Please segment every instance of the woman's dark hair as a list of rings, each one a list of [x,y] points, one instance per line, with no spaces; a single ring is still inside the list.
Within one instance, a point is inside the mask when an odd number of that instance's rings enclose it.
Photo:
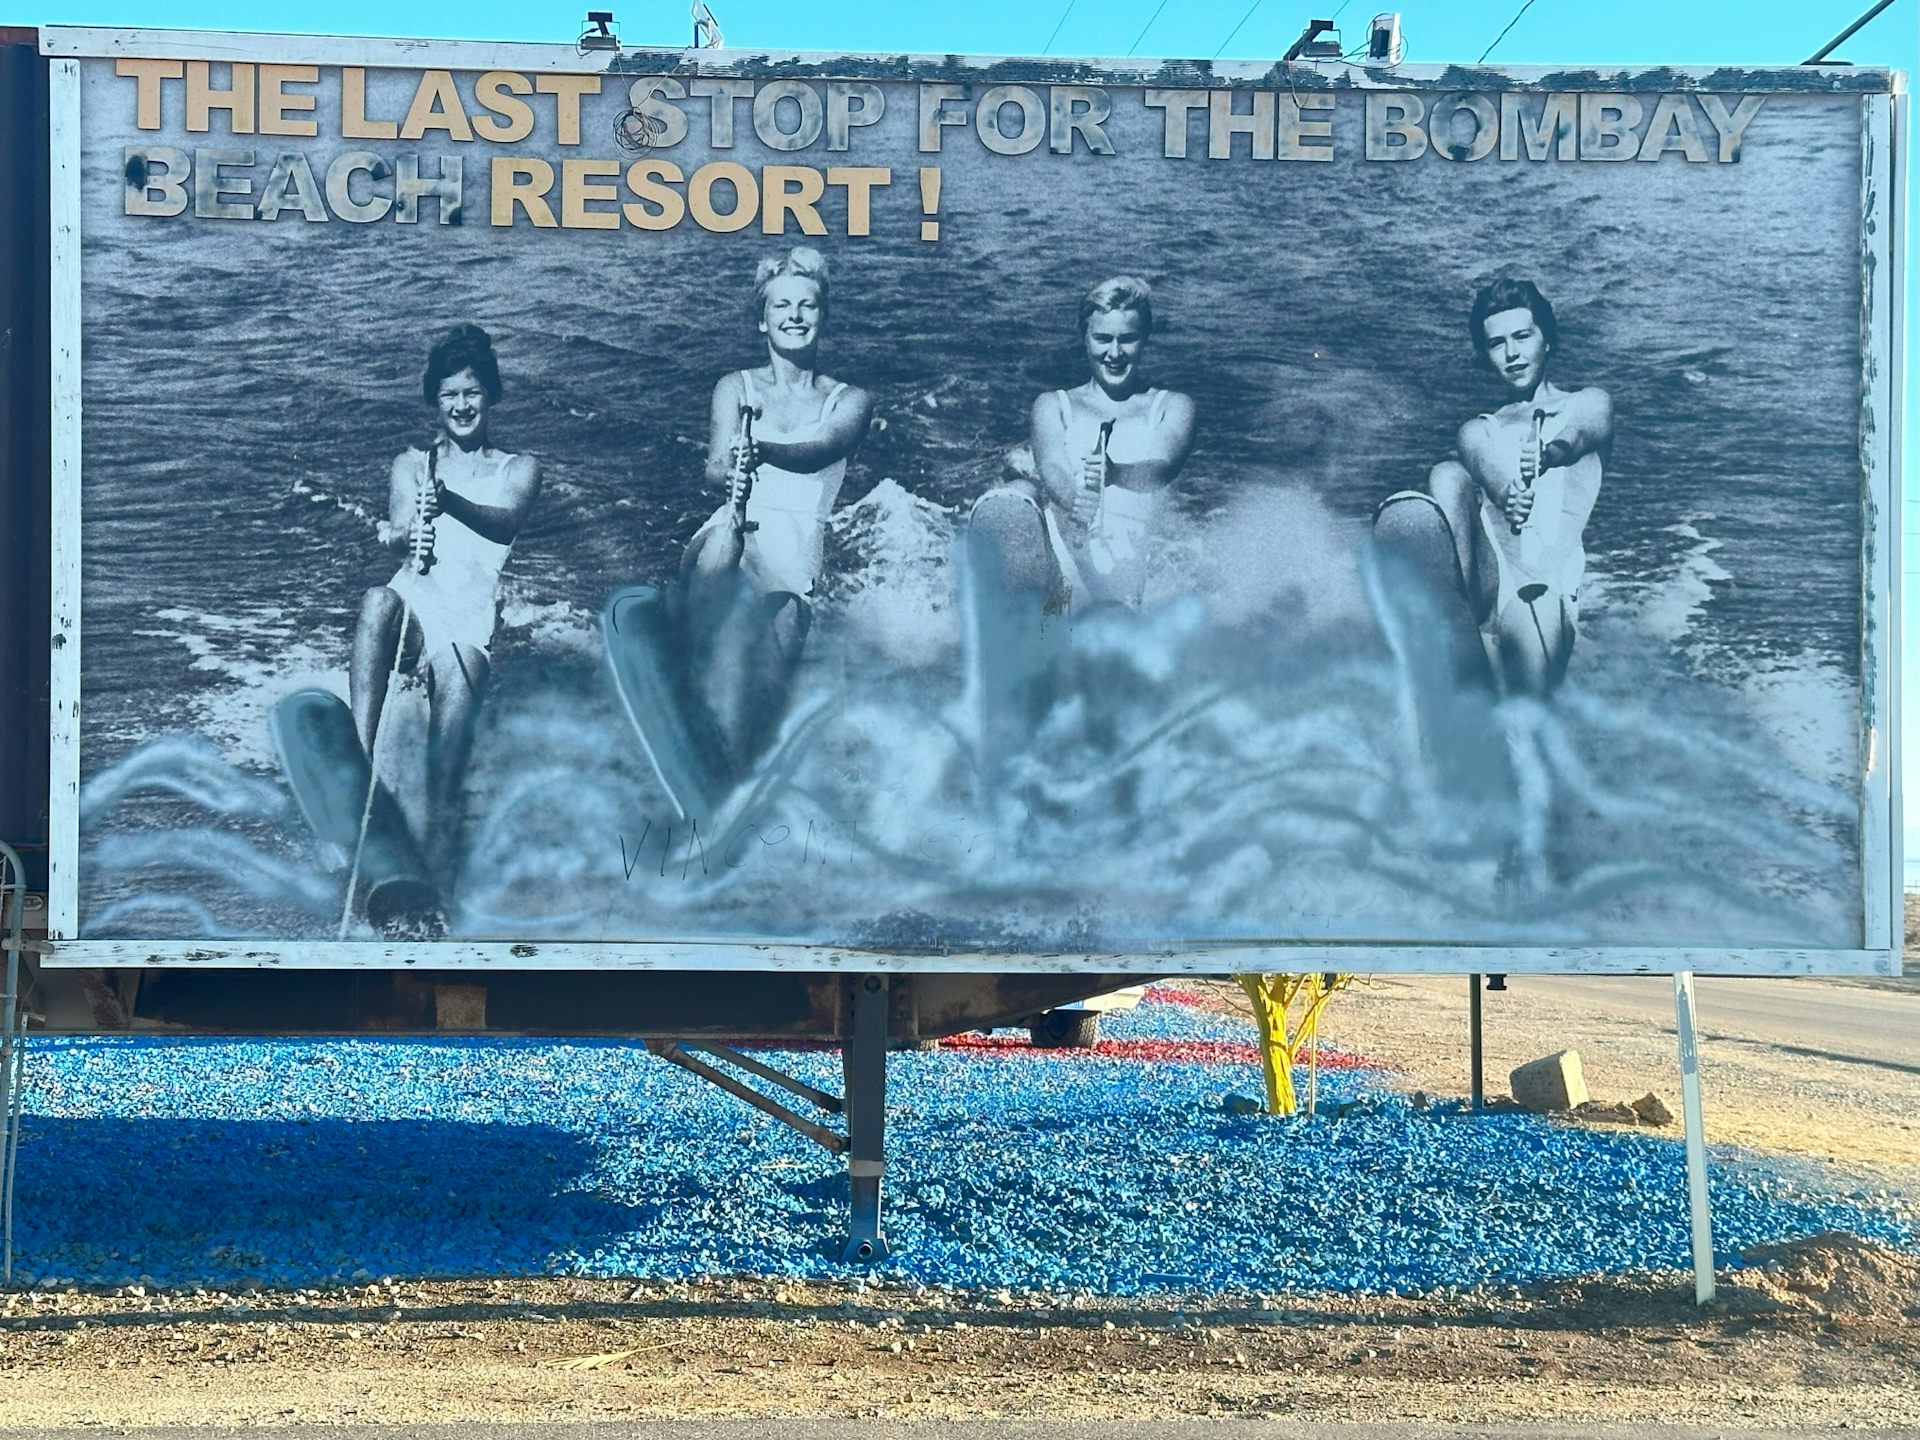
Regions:
[[[477,325],[464,323],[453,327],[436,341],[429,352],[422,380],[422,393],[429,405],[437,403],[439,387],[449,377],[470,369],[481,383],[490,403],[500,398],[502,387],[498,364],[489,334]]]
[[[1549,347],[1557,347],[1557,326],[1552,307],[1532,282],[1504,278],[1493,281],[1481,289],[1475,299],[1470,313],[1469,328],[1475,352],[1485,358],[1487,343],[1484,326],[1487,319],[1508,310],[1523,309],[1529,311]]]

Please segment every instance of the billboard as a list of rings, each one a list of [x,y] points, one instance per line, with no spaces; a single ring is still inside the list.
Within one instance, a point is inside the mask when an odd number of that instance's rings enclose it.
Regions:
[[[1277,67],[629,51],[610,59],[539,47],[53,29],[56,531],[54,862],[55,963],[799,966],[1237,968],[1890,970],[1894,965],[1894,351],[1897,77],[1854,69],[1579,74],[1305,64]]]

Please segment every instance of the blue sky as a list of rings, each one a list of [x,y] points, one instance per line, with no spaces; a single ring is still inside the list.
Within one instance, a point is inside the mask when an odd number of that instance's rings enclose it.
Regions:
[[[786,0],[710,0],[732,45],[751,47],[1019,54],[1039,52],[1058,26],[1053,54],[1211,57],[1240,25],[1223,54],[1237,58],[1277,57],[1312,13],[1336,12],[1350,45],[1362,34],[1368,16],[1387,5],[1324,0],[1317,10],[1284,0],[996,0],[961,6],[910,6],[891,0],[844,0],[836,5],[797,6]],[[1865,8],[1865,0],[1788,4],[1709,0],[1688,5],[1631,0],[1595,5],[1582,0],[1535,0],[1493,53],[1508,63],[1608,62],[1790,64],[1805,58]],[[328,8],[328,29],[340,32],[513,40],[569,41],[577,34],[587,5],[471,0],[457,7],[406,0],[338,0]],[[313,29],[313,7],[212,0],[103,0],[84,6],[18,5],[18,23],[62,23],[263,30]],[[1519,9],[1520,0],[1401,0],[1409,60],[1476,60]],[[1916,54],[1916,0],[1898,0],[1840,53],[1855,63],[1913,68]],[[611,4],[628,44],[682,44],[690,31],[685,0],[639,5]]]
[[[1334,15],[1349,46],[1360,43],[1369,17],[1392,0],[1326,0],[1311,10],[1291,0],[988,0],[968,5],[904,6],[893,0],[843,0],[837,5],[795,5],[789,0],[710,0],[731,46],[806,50],[1068,55],[1272,58],[1283,52],[1311,14]],[[1798,0],[1795,4],[1710,0],[1684,5],[1646,0],[1532,0],[1521,13],[1522,0],[1399,0],[1409,61],[1474,62],[1500,37],[1490,59],[1510,64],[1794,64],[1813,53],[1865,9],[1869,0]],[[337,33],[566,42],[578,35],[587,6],[539,0],[469,0],[459,7],[408,0],[335,0],[325,27]],[[26,3],[0,19],[13,24],[61,23],[201,29],[312,30],[313,7],[226,0],[97,0],[79,7]],[[1907,289],[1906,465],[1904,478],[1908,590],[1920,594],[1920,438],[1912,418],[1920,407],[1920,285]],[[1920,67],[1920,0],[1898,0],[1835,53],[1838,60],[1914,71]],[[682,45],[691,31],[685,0],[639,5],[615,1],[611,7],[629,45]],[[1908,600],[1906,674],[1920,678],[1920,609]],[[1920,757],[1920,703],[1912,703],[1903,723],[1907,754]],[[1908,814],[1920,820],[1920,758],[1908,763]],[[1920,855],[1920,828],[1910,828],[1909,850]]]

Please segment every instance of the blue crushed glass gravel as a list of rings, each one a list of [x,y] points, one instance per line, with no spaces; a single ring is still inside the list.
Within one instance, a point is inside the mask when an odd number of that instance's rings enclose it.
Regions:
[[[15,1281],[93,1285],[308,1286],[390,1276],[841,1277],[848,1186],[841,1161],[631,1043],[573,1040],[239,1040],[145,1037],[34,1038],[29,1045],[17,1190]],[[893,1251],[877,1278],[988,1288],[1088,1288],[1105,1294],[1310,1290],[1402,1294],[1689,1264],[1683,1148],[1672,1136],[1567,1126],[1520,1113],[1469,1114],[1457,1100],[1416,1111],[1372,1070],[1322,1070],[1319,1118],[1229,1114],[1223,1098],[1260,1089],[1253,1066],[954,1051],[891,1056],[885,1226]],[[1899,1247],[1920,1247],[1912,1210],[1898,1193],[1866,1189],[1835,1171],[1716,1148],[1711,1179],[1717,1263],[1734,1264],[1743,1248],[1836,1228]],[[1234,1018],[1152,1000],[1104,1022],[1116,1039],[1251,1039],[1251,1027]],[[779,1057],[804,1080],[838,1090],[838,1056],[817,1051]]]

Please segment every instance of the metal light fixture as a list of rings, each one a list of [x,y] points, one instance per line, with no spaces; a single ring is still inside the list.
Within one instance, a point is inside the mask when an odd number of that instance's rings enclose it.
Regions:
[[[1400,12],[1385,12],[1375,16],[1370,25],[1367,53],[1368,60],[1375,64],[1391,65],[1400,63],[1404,49]]]
[[[588,11],[586,15],[586,28],[579,37],[578,47],[581,52],[618,52],[622,47],[615,28],[614,14],[610,11]]]
[[[1324,40],[1319,38],[1335,28],[1333,19],[1312,19],[1282,58],[1284,64],[1306,57],[1310,59],[1339,58],[1342,52],[1338,40]]]

